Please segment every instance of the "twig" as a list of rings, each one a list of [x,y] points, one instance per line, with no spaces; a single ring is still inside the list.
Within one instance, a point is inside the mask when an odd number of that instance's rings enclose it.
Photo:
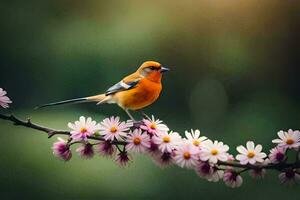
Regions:
[[[243,165],[239,163],[235,162],[218,162],[218,165],[221,166],[226,166],[239,168],[248,169],[272,169],[281,171],[282,170],[286,168],[300,168],[300,163],[294,162],[296,163],[280,163],[276,164],[260,165],[250,165],[252,164]]]
[[[22,120],[14,116],[13,114],[9,115],[0,114],[0,119],[1,119],[13,122],[14,125],[19,126],[27,127],[33,129],[43,132],[47,133],[49,138],[53,137],[55,135],[67,135],[71,136],[70,131],[62,130],[58,130],[42,126],[31,122],[31,120],[30,119],[26,120],[28,121]],[[105,141],[105,139],[101,137],[92,136],[88,136],[88,139],[96,140],[101,141]],[[112,141],[111,143],[115,145],[126,145],[127,143],[123,141]]]

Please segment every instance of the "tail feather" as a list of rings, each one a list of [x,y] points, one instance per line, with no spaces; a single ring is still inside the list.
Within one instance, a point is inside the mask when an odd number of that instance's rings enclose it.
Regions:
[[[35,109],[38,109],[46,107],[61,105],[65,104],[76,103],[81,103],[86,102],[88,101],[86,97],[84,98],[79,98],[67,100],[56,102],[50,103],[35,107]]]
[[[46,107],[61,105],[66,104],[77,103],[94,102],[98,102],[97,105],[100,104],[107,102],[110,100],[110,96],[106,96],[105,94],[101,94],[99,95],[91,96],[89,97],[79,98],[67,100],[51,103],[46,104],[39,106],[38,106],[34,109],[38,109]]]
[[[87,101],[94,102],[98,102],[97,105],[105,103],[108,103],[111,98],[111,97],[109,94],[108,96],[104,94],[99,94],[101,95],[98,95],[87,97]]]

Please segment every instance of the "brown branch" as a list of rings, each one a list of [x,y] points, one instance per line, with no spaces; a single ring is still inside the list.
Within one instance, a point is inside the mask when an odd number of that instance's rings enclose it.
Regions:
[[[9,115],[0,114],[0,119],[1,119],[13,122],[14,125],[17,126],[21,126],[37,130],[43,132],[47,133],[49,138],[53,137],[55,135],[67,135],[71,136],[70,131],[62,130],[58,130],[46,127],[33,123],[32,123],[30,119],[24,120],[22,120],[14,116],[13,114]],[[95,136],[88,136],[88,139],[96,140],[101,141],[105,141],[104,138]],[[112,141],[112,144],[117,145],[125,145],[128,143],[121,141]]]
[[[13,122],[13,125],[26,127],[40,131],[48,134],[48,138],[50,138],[55,135],[69,135],[70,137],[70,131],[62,130],[58,130],[42,126],[31,122],[30,118],[26,121],[19,119],[12,114],[13,115],[6,115],[0,114],[0,119],[1,119]],[[226,166],[245,169],[272,169],[281,171],[285,169],[292,168],[300,168],[300,163],[298,160],[294,163],[285,163],[285,162],[277,164],[259,165],[254,165],[246,164],[248,165],[243,165],[237,162],[232,161],[224,162],[218,162],[218,166]],[[101,141],[105,141],[103,137],[91,136],[89,136],[88,139],[96,140]],[[124,141],[112,141],[112,144],[117,145],[125,145],[128,143]]]
[[[243,165],[239,163],[233,161],[229,162],[231,161],[227,162],[218,162],[218,165],[221,166],[226,166],[238,168],[249,169],[272,169],[281,171],[281,170],[289,168],[300,168],[300,162],[290,163],[286,163],[284,162],[276,164],[260,165],[250,165],[252,164]]]

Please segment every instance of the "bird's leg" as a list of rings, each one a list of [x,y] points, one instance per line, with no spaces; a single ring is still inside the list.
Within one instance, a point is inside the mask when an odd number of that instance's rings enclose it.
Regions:
[[[130,113],[128,109],[125,109],[125,111],[129,117],[133,122],[137,122],[136,121],[132,115]]]
[[[146,113],[141,110],[142,111],[140,111],[143,117],[151,121],[151,119]]]
[[[143,121],[136,121],[130,113],[128,109],[125,109],[125,111],[130,118],[133,122],[133,126],[137,128],[140,128],[141,125],[143,125]]]

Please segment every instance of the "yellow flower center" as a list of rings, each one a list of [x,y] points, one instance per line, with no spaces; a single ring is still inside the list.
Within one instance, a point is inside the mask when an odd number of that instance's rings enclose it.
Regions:
[[[113,128],[112,126],[110,130],[111,132],[112,133],[116,133],[117,131],[117,129],[114,125]]]
[[[150,127],[152,129],[156,129],[157,127],[158,126],[154,123],[152,123]]]
[[[133,142],[135,145],[139,145],[141,143],[141,139],[139,138],[134,138]]]
[[[212,149],[211,152],[212,155],[217,155],[218,154],[218,150],[216,149]]]
[[[168,143],[170,142],[170,137],[168,136],[164,136],[163,138],[163,142]]]
[[[81,128],[80,131],[82,133],[86,133],[87,131],[87,129],[85,128]]]
[[[190,159],[191,158],[191,154],[188,152],[184,152],[183,156],[185,160],[186,159]]]
[[[289,146],[290,145],[294,144],[294,140],[290,138],[289,139],[288,138],[286,142]]]
[[[200,145],[200,141],[198,140],[194,140],[193,143],[195,146],[199,146]]]
[[[255,155],[256,154],[252,151],[249,151],[247,155],[248,158],[253,158]]]

